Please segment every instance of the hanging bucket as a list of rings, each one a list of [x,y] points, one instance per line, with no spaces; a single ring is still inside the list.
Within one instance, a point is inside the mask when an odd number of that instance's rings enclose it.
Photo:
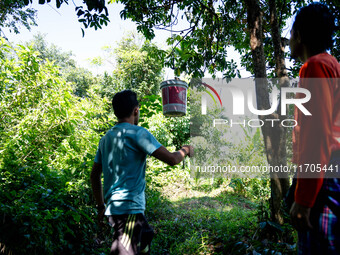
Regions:
[[[186,114],[187,98],[187,94],[188,84],[185,82],[180,80],[174,79],[171,80],[163,81],[160,86],[160,88],[162,92],[163,114],[166,116],[173,116],[171,117],[183,116]]]

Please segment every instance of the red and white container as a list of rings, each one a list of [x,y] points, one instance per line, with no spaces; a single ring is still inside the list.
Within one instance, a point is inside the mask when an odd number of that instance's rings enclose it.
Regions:
[[[171,117],[183,116],[186,114],[187,100],[187,94],[188,84],[181,80],[173,79],[171,80],[163,81],[160,86],[160,88],[162,92],[163,114],[166,116],[173,116]]]

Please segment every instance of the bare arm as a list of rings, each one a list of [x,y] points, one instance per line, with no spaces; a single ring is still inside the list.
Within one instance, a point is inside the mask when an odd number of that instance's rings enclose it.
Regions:
[[[178,164],[182,161],[183,161],[186,155],[192,156],[191,155],[193,154],[193,150],[191,146],[185,145],[178,151],[174,152],[170,152],[163,146],[162,146],[152,153],[151,155],[160,160],[172,166]]]
[[[98,163],[94,163],[92,169],[90,179],[91,177],[91,181],[92,189],[98,208],[99,207],[103,206],[104,204],[103,192],[101,179],[102,169],[102,165]]]

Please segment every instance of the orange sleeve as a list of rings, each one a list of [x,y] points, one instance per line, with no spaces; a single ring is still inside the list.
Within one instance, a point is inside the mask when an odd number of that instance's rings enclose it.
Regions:
[[[333,92],[331,86],[326,78],[327,72],[324,72],[328,67],[316,62],[309,63],[307,62],[300,74],[301,75],[300,86],[309,90],[311,94],[311,99],[304,105],[312,115],[305,115],[299,111],[299,123],[300,127],[299,142],[299,163],[297,184],[295,192],[295,202],[307,207],[313,207],[314,203],[323,183],[324,171],[317,172],[312,170],[318,165],[322,168],[328,165],[331,153],[332,126]],[[304,79],[306,78],[319,78],[317,79]],[[307,174],[309,178],[304,178]],[[309,167],[304,164],[309,164]]]

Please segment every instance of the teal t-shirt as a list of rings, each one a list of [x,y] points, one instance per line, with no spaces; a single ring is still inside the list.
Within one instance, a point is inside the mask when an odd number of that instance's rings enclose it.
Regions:
[[[162,146],[151,133],[144,128],[124,122],[125,123],[119,123],[110,129],[100,141],[95,160],[96,163],[102,164],[104,179],[104,197],[107,207],[105,213],[107,215],[131,214],[144,213],[145,207],[145,179],[146,159],[147,155],[151,155],[155,150]]]

